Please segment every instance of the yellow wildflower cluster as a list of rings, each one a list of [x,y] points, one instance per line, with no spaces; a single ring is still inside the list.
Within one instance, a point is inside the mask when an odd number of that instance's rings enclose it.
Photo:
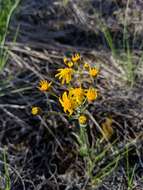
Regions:
[[[85,62],[79,53],[75,53],[68,56],[64,56],[63,61],[65,65],[65,67],[57,70],[57,74],[55,76],[56,78],[57,76],[61,83],[61,85],[67,85],[67,88],[59,98],[59,101],[65,113],[71,116],[71,115],[78,116],[78,120],[80,124],[85,124],[87,120],[86,116],[82,113],[87,104],[91,103],[96,100],[96,99],[98,95],[97,90],[94,86],[95,86],[95,79],[99,72],[99,69],[96,67],[92,67],[87,63]],[[87,81],[88,78],[88,85],[86,81]]]
[[[64,56],[64,59],[63,60],[66,66],[67,65],[69,67],[73,67],[74,65],[74,63],[76,63],[80,61],[81,59],[81,57],[79,53],[76,53],[70,56],[71,57]]]
[[[95,87],[96,83],[95,85],[96,80],[94,80],[97,76],[100,70],[96,67],[90,66],[89,63],[85,62],[83,58],[80,54],[81,53],[74,53],[69,55],[64,56],[63,60],[65,67],[61,68],[58,69],[56,75],[55,73],[55,77],[59,79],[61,83],[61,85],[64,85],[65,90],[58,98],[61,105],[62,106],[65,113],[70,116],[74,116],[74,118],[77,118],[80,124],[84,124],[88,121],[84,113],[85,108],[87,107],[89,103],[91,103],[97,99],[98,95],[98,91]],[[42,92],[47,92],[51,89],[52,83],[52,82],[46,80],[42,80],[39,82],[38,89]],[[34,115],[40,115],[41,113],[41,108],[40,108],[36,106],[32,108],[31,113]]]

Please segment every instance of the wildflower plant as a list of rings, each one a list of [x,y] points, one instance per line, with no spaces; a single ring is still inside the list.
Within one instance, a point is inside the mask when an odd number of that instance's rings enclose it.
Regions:
[[[88,120],[86,112],[87,109],[89,104],[93,103],[98,97],[98,91],[96,87],[96,78],[99,72],[99,68],[96,66],[92,66],[85,62],[83,58],[80,54],[81,53],[72,53],[74,54],[69,54],[65,56],[64,56],[63,60],[65,67],[63,68],[58,69],[56,74],[55,77],[59,79],[62,87],[64,85],[65,90],[59,97],[59,102],[64,111],[70,119],[77,120],[79,124],[79,134],[74,134],[76,137],[78,141],[79,145],[79,152],[81,156],[88,156],[89,146],[87,131],[86,132],[88,125]]]
[[[99,68],[96,66],[92,66],[84,61],[83,57],[78,52],[76,53],[70,53],[68,52],[63,58],[63,67],[58,69],[55,74],[55,79],[60,81],[60,85],[62,89],[66,89],[59,96],[55,95],[55,97],[58,97],[58,101],[65,114],[70,118],[68,119],[77,120],[78,122],[80,127],[80,132],[77,138],[79,142],[80,146],[79,151],[80,149],[80,153],[82,156],[82,153],[87,155],[88,147],[87,148],[88,140],[86,130],[88,122],[88,119],[86,113],[89,104],[93,103],[98,97],[98,91],[96,87],[96,78],[99,72]],[[37,88],[42,92],[46,93],[50,93],[53,84],[49,81],[45,80],[41,80],[39,83]],[[41,115],[42,111],[41,107],[33,106],[31,111],[32,115]]]
[[[87,176],[91,181],[95,181],[92,173],[94,169],[96,160],[96,156],[94,147],[90,145],[87,130],[89,127],[88,110],[88,106],[92,104],[97,100],[99,95],[99,91],[96,86],[97,86],[97,77],[99,73],[99,68],[95,65],[93,66],[86,62],[80,54],[81,53],[67,53],[63,58],[63,64],[62,68],[57,69],[55,75],[55,79],[60,82],[60,87],[62,91],[60,95],[55,94],[53,91],[53,85],[54,85],[51,81],[43,80],[40,81],[38,87],[37,85],[38,90],[42,93],[48,93],[56,97],[58,102],[59,106],[67,117],[71,120],[77,120],[78,124],[79,133],[73,133],[77,140],[77,143],[79,154],[85,161],[86,165],[86,172]],[[103,128],[104,133],[107,138],[111,136],[109,133],[113,133],[111,125],[112,123],[110,119],[104,123]],[[37,106],[33,106],[31,112],[33,116],[40,115],[44,114],[41,108]],[[100,155],[104,155],[102,151]],[[104,141],[104,138],[101,140]]]

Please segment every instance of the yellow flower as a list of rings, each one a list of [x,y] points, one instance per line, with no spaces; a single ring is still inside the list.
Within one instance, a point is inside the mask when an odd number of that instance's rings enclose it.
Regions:
[[[39,86],[38,89],[43,92],[46,91],[48,91],[51,86],[52,82],[48,82],[47,80],[42,80],[39,82]]]
[[[31,108],[33,109],[31,111],[32,115],[40,115],[41,113],[42,112],[40,107],[35,107],[37,106]]]
[[[80,86],[79,88],[71,88],[69,91],[69,96],[73,99],[75,103],[78,103],[75,105],[79,105],[83,102],[85,95],[84,88],[83,90]]]
[[[78,120],[80,125],[85,125],[87,122],[87,117],[84,115],[80,115],[82,116],[79,116]]]
[[[94,77],[98,75],[97,74],[99,73],[99,70],[95,68],[90,68],[89,71],[90,76]]]
[[[83,67],[85,68],[83,69],[89,69],[89,67],[90,67],[88,63],[84,63]]]
[[[68,60],[69,61],[67,57],[64,57],[63,60],[66,65],[67,65]]]
[[[67,92],[64,92],[62,96],[62,98],[59,98],[59,102],[60,102],[64,110],[64,112],[70,114],[68,115],[72,115],[72,114],[74,111],[74,105],[72,100],[67,94]]]
[[[79,61],[81,58],[80,54],[78,53],[74,53],[76,54],[72,55],[72,61],[75,62]]]
[[[66,84],[70,83],[70,82],[72,79],[73,69],[71,68],[66,68],[62,69],[58,69],[59,73],[54,76],[57,77],[61,80],[61,84],[67,83]]]
[[[70,61],[66,64],[70,67],[74,67],[72,66],[74,65],[72,61]]]
[[[97,90],[93,88],[88,88],[90,89],[86,90],[86,95],[88,102],[90,102],[94,101],[97,97]]]
[[[68,67],[72,67],[74,64],[69,58],[65,57],[63,58],[65,65],[67,65]]]

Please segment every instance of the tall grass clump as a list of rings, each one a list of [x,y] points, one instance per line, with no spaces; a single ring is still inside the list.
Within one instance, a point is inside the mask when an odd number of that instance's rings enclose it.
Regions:
[[[123,51],[120,51],[115,47],[112,36],[107,28],[106,27],[103,31],[104,35],[108,45],[111,50],[111,52],[112,56],[117,63],[122,67],[124,73],[122,77],[126,82],[132,86],[135,81],[135,72],[137,69],[137,64],[136,66],[134,65],[133,56],[133,50],[131,49],[127,38],[123,39],[125,40],[123,44]]]
[[[12,16],[20,1],[21,0],[0,0],[0,70],[1,72],[3,68],[7,61],[8,57],[8,50],[5,48],[6,38],[8,34],[9,30],[10,21]]]
[[[129,41],[128,24],[128,11],[130,3],[130,0],[128,0],[126,4],[125,13],[124,12],[125,17],[123,25],[123,31],[122,44],[122,48],[121,50],[117,49],[114,42],[113,37],[111,33],[108,28],[104,25],[104,26],[101,24],[102,31],[108,45],[111,50],[112,56],[117,63],[122,67],[124,73],[122,77],[126,82],[132,86],[134,84],[135,80],[135,76],[137,69],[137,68],[140,64],[135,65],[134,62],[133,57],[134,51],[131,46]],[[135,37],[134,35],[133,39],[134,41],[134,37]]]

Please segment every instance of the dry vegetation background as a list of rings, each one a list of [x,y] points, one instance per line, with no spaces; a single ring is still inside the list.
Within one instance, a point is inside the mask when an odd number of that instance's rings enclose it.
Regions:
[[[66,51],[79,51],[89,63],[101,64],[101,73],[98,80],[98,85],[102,98],[90,107],[89,111],[99,124],[108,116],[111,115],[113,119],[113,125],[114,135],[111,143],[116,140],[116,146],[119,151],[125,150],[126,144],[130,144],[131,151],[129,151],[129,168],[135,168],[132,186],[134,190],[143,190],[143,65],[142,61],[143,31],[143,0],[130,0],[129,6],[126,12],[128,0],[62,0],[22,0],[10,25],[10,31],[6,45],[9,50],[9,58],[8,62],[0,76],[0,150],[1,154],[0,169],[0,189],[5,189],[6,178],[4,174],[3,153],[4,147],[6,147],[8,172],[9,172],[11,184],[11,190],[92,190],[96,189],[101,190],[128,190],[128,179],[126,171],[126,157],[123,156],[115,170],[103,179],[102,183],[94,188],[88,187],[85,177],[84,162],[77,153],[75,141],[71,132],[77,130],[74,123],[70,122],[60,114],[57,115],[51,114],[53,110],[60,112],[60,108],[57,102],[53,98],[49,97],[48,101],[51,106],[47,105],[47,99],[36,88],[38,81],[41,79],[53,80],[56,86],[55,91],[61,91],[58,81],[53,78],[57,68],[63,65],[62,57]],[[124,23],[126,19],[126,38],[129,43],[132,57],[133,68],[131,69],[131,73],[126,72],[125,67],[121,64],[119,60],[126,61],[126,53],[123,46]],[[48,115],[46,119],[39,117],[33,117],[31,114],[31,105],[40,105]],[[109,163],[114,155],[106,155],[95,167],[95,174],[98,174],[101,169]],[[99,132],[92,120],[90,122],[91,128],[90,135],[91,140],[96,143]],[[111,51],[106,34],[104,29],[108,29],[112,38],[113,49]],[[18,27],[18,33],[16,42],[11,42],[16,31]],[[113,55],[113,50],[118,50],[118,55],[120,59],[116,59]],[[97,152],[103,150],[104,146],[102,145]]]

